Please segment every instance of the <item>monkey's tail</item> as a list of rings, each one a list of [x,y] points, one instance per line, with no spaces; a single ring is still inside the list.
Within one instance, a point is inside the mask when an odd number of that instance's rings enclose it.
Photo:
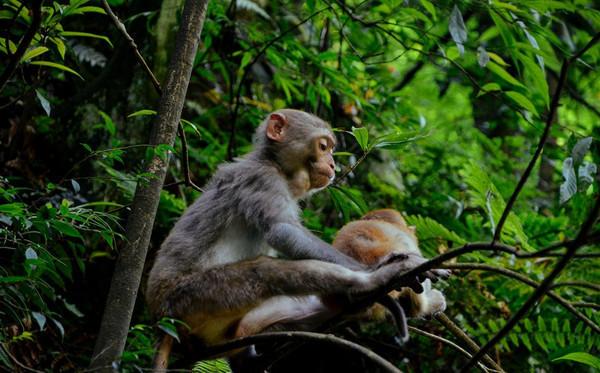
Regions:
[[[167,371],[169,356],[171,352],[173,344],[173,337],[165,333],[158,346],[156,354],[154,358],[153,369],[153,373],[164,373]]]
[[[398,334],[397,338],[400,345],[402,345],[409,340],[409,335],[407,322],[407,318],[403,307],[399,303],[398,301],[388,294],[387,293],[384,297],[379,300],[379,303],[385,306],[389,310],[392,315],[397,328]]]

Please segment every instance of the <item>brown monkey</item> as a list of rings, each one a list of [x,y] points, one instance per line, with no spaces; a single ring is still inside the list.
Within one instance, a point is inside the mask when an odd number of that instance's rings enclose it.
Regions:
[[[207,186],[201,197],[190,206],[173,228],[158,252],[147,281],[146,298],[152,312],[158,316],[169,316],[181,319],[189,325],[192,333],[209,345],[247,334],[247,328],[239,326],[243,316],[259,324],[272,324],[271,319],[276,316],[277,322],[298,321],[318,314],[311,303],[301,312],[283,296],[299,296],[337,293],[358,296],[371,292],[424,261],[420,255],[406,255],[375,268],[368,267],[322,241],[302,226],[299,216],[298,200],[317,190],[324,188],[333,180],[335,165],[332,154],[336,142],[330,126],[318,117],[301,111],[286,109],[271,113],[257,129],[254,139],[254,150],[243,158],[221,165]],[[266,257],[269,246],[293,260]],[[439,273],[432,269],[427,275],[434,277]]]
[[[338,250],[364,264],[374,267],[380,264],[392,255],[416,255],[422,258],[414,227],[409,227],[400,213],[392,209],[380,209],[368,213],[359,220],[348,223],[338,231],[332,246]],[[240,335],[254,334],[283,322],[296,329],[300,328],[311,329],[342,311],[346,305],[344,300],[334,295],[325,294],[320,296],[315,295],[299,297],[282,296],[275,298],[278,304],[286,304],[288,309],[296,309],[297,319],[288,318],[280,321],[277,307],[270,309],[271,313],[267,318],[268,309],[264,306],[260,311],[261,318],[254,318],[255,311],[251,311],[243,317],[238,326],[238,330],[243,330]],[[428,317],[444,311],[446,307],[445,297],[439,290],[431,289],[431,280],[427,278],[417,287],[418,293],[408,287],[390,292],[389,296],[401,306],[401,319],[406,311],[407,317],[418,318]],[[385,308],[379,304],[375,304],[365,312],[358,315],[360,319],[381,320],[385,318]],[[398,321],[402,341],[407,340],[406,319]],[[450,271],[438,270],[437,274],[442,277],[447,277]],[[386,304],[387,309],[395,305]]]
[[[332,245],[340,251],[367,265],[377,265],[391,254],[413,254],[422,256],[418,246],[418,240],[415,234],[415,228],[407,225],[405,220],[398,211],[391,209],[382,209],[369,212],[359,220],[351,222],[340,229]],[[400,301],[408,316],[417,318],[428,317],[445,310],[446,306],[444,295],[439,291],[431,288],[431,282],[427,279],[422,283],[423,291],[418,293],[407,287],[390,293],[391,297]],[[378,307],[373,307],[370,312],[382,316],[382,310]],[[441,270],[437,273],[442,276],[447,276],[450,272]]]

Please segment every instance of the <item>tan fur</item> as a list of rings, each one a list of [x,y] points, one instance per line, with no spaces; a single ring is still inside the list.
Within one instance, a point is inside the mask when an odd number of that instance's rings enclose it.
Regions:
[[[409,227],[400,213],[392,209],[380,209],[368,213],[359,220],[348,223],[340,229],[332,245],[337,249],[363,263],[371,265],[379,264],[390,255],[411,253],[421,255],[418,249],[418,240],[416,236],[414,227]],[[389,293],[393,298],[401,300],[403,304],[409,305],[405,311],[409,317],[423,317],[445,310],[445,301],[441,292],[427,288],[419,295],[409,288],[404,288],[399,291],[393,291]],[[368,319],[381,320],[385,319],[385,308],[377,304],[368,309],[365,315]]]

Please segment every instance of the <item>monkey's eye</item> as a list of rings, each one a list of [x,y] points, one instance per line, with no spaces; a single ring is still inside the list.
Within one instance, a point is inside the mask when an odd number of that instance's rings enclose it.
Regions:
[[[321,151],[325,152],[326,151],[328,146],[326,140],[321,140],[319,143],[319,147]]]

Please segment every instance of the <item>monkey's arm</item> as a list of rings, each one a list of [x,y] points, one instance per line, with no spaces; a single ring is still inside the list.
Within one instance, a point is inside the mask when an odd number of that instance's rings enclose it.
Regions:
[[[304,227],[289,223],[276,223],[267,231],[265,237],[268,244],[275,249],[295,259],[316,259],[338,264],[354,270],[367,270],[367,266],[342,253],[323,241],[306,229]]]

